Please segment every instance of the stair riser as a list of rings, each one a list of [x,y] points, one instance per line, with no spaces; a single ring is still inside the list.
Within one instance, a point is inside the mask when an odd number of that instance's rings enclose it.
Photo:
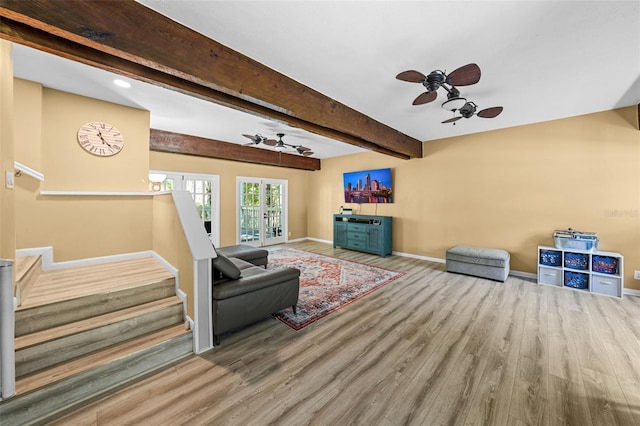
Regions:
[[[129,318],[100,327],[16,351],[16,378],[60,363],[109,346],[130,339],[183,322],[183,305],[179,303],[146,314]]]
[[[97,294],[33,308],[16,311],[16,326],[15,333],[16,337],[54,327],[112,312],[138,305],[165,298],[175,294],[175,280],[171,278],[159,282],[106,294]]]
[[[190,333],[145,349],[112,362],[107,365],[82,373],[41,389],[1,402],[2,426],[44,424],[107,393],[112,392],[148,375],[161,370],[179,360],[192,355],[192,337]]]

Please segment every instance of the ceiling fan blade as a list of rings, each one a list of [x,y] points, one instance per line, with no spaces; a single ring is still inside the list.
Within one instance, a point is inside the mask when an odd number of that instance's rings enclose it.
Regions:
[[[428,103],[434,101],[437,97],[437,92],[433,91],[435,92],[425,92],[420,95],[413,101],[413,105],[419,105]]]
[[[500,107],[493,107],[481,110],[476,114],[480,117],[487,118],[493,118],[497,116],[503,111],[503,107],[499,106]]]
[[[413,70],[410,70],[399,73],[396,77],[397,79],[409,82],[412,82],[419,83],[425,80],[426,80],[427,77],[423,74],[417,71]]]
[[[481,72],[479,67],[476,63],[472,63],[463,66],[451,72],[447,77],[448,83],[454,86],[462,86],[471,85],[476,83],[480,80]]]
[[[242,134],[242,136],[243,136],[252,140],[252,142],[251,144],[258,144],[260,143],[260,139],[255,135]],[[251,145],[250,144],[246,144],[249,145]]]
[[[310,156],[314,154],[312,151],[306,151],[301,155],[306,156]]]
[[[279,142],[273,139],[267,139],[263,141],[263,143],[269,146],[274,146]]]
[[[456,121],[457,121],[462,118],[462,116],[458,116],[449,119],[442,122],[442,124],[452,123]]]
[[[295,148],[303,151],[310,151],[311,149],[307,147],[302,146],[298,146]]]

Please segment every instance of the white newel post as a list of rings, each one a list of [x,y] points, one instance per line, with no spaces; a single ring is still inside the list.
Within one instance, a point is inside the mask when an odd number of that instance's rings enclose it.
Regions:
[[[13,261],[9,260],[0,260],[0,400],[8,398],[15,394],[15,350],[14,341],[15,319],[13,288]]]

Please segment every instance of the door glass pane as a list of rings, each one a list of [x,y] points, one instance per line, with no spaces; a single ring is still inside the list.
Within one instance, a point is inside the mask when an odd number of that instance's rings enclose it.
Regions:
[[[192,195],[198,212],[203,221],[211,221],[211,203],[212,197],[211,190],[212,186],[210,180],[196,179],[187,179],[185,182],[185,187]]]
[[[283,187],[279,184],[265,184],[265,208],[266,215],[265,228],[265,239],[282,237],[283,224],[282,221]]]
[[[260,224],[259,184],[255,183],[241,183],[241,189],[240,224],[240,241],[243,242],[258,240],[260,239],[260,232],[259,234]]]

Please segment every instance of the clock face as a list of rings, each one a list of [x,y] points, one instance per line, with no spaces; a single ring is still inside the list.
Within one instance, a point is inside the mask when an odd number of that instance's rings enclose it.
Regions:
[[[81,147],[90,153],[99,156],[112,156],[118,153],[122,150],[124,143],[124,139],[119,130],[112,125],[104,122],[94,121],[96,122],[89,122],[81,126],[78,131],[78,141]]]

